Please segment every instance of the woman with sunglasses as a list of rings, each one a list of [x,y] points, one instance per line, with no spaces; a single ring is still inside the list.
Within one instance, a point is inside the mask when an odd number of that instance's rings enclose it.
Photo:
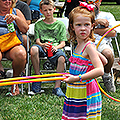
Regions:
[[[7,35],[9,34],[8,25],[8,24],[13,23],[14,25],[15,30],[17,37],[18,40],[22,41],[21,33],[26,33],[29,27],[25,20],[24,16],[18,9],[14,8],[15,6],[15,2],[17,1],[13,0],[0,0],[0,38],[1,38],[0,41],[2,41],[2,37],[1,36],[3,36],[7,34]],[[0,61],[1,61],[3,57],[4,57],[12,61],[13,74],[13,78],[14,77],[20,76],[21,73],[25,67],[26,61],[26,51],[24,47],[20,44],[18,45],[17,45],[3,52],[2,53],[2,49],[1,48],[0,50]],[[11,89],[11,93],[8,95],[13,95],[11,96],[17,95],[19,94],[19,90],[18,85],[13,85]],[[1,47],[1,45],[0,43],[0,49]],[[10,13],[11,10],[11,15]],[[15,41],[16,43],[16,38]],[[1,65],[0,66],[2,69]],[[2,71],[4,71],[3,69]]]

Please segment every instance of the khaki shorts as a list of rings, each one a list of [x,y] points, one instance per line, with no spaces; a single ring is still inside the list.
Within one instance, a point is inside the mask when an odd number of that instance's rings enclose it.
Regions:
[[[110,49],[114,55],[114,52],[112,44],[108,42],[103,42],[103,44],[102,42],[98,48],[98,51],[101,52],[105,49]]]

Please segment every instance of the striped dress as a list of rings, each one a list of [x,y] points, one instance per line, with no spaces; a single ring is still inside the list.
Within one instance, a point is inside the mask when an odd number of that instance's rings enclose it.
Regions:
[[[67,85],[67,89],[64,104],[62,118],[62,120],[101,120],[102,101],[101,94],[101,93],[95,79],[92,79],[88,80],[84,80],[81,82],[68,83]],[[89,71],[93,69],[95,69],[94,68],[90,60],[83,57],[82,54],[86,47],[90,44],[92,44],[92,42],[88,42],[85,46],[80,54],[78,54],[74,52],[73,53],[69,60],[71,62],[69,72],[74,75],[84,74]]]

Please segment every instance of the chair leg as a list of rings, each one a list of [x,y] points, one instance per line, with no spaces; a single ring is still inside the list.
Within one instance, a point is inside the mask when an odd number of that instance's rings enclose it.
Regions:
[[[23,94],[23,84],[21,84],[21,94]]]

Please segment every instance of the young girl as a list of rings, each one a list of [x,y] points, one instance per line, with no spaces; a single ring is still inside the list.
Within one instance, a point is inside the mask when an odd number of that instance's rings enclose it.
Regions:
[[[62,120],[74,120],[72,119],[79,120],[100,120],[101,118],[101,112],[102,104],[101,93],[97,84],[95,78],[104,74],[103,61],[105,65],[108,61],[99,53],[97,51],[93,42],[94,42],[95,39],[93,33],[95,19],[94,12],[93,8],[91,6],[87,5],[88,6],[84,7],[79,6],[73,9],[69,15],[69,26],[68,30],[70,34],[70,39],[75,40],[77,40],[77,45],[72,55],[69,60],[71,62],[69,70],[70,73],[64,81],[68,83],[67,85],[67,89],[65,99],[64,105],[63,109]]]

